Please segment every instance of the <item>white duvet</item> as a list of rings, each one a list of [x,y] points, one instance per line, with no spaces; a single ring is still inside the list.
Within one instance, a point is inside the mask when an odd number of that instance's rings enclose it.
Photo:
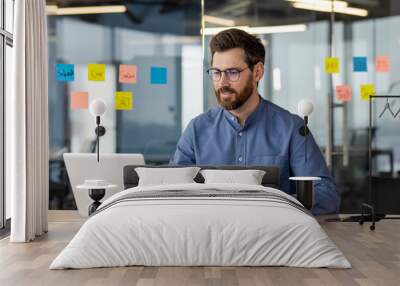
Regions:
[[[87,220],[72,240],[50,265],[50,269],[103,267],[136,265],[157,266],[277,266],[351,268],[350,264],[314,218],[294,206],[277,201],[254,198],[216,198],[210,197],[158,198],[124,201],[112,204],[114,200],[133,192],[180,190],[201,190],[214,188],[220,190],[262,190],[285,198],[299,204],[294,198],[278,190],[261,186],[230,184],[195,184],[188,184],[136,187],[116,194],[105,201],[100,207],[104,209]]]

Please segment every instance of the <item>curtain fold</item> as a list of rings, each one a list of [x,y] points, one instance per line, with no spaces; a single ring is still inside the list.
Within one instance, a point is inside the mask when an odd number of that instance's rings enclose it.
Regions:
[[[45,0],[20,0],[15,2],[13,60],[14,58],[13,83],[13,94],[8,100],[6,115],[6,148],[7,152],[6,159],[6,164],[9,169],[7,186],[11,189],[11,242],[28,242],[48,231],[48,225],[47,221],[49,173],[48,116],[48,64],[47,41],[47,27],[45,9]]]

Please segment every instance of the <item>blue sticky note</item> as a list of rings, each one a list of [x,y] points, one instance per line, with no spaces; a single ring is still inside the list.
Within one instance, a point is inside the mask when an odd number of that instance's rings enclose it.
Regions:
[[[367,72],[367,57],[353,57],[353,71],[356,72]]]
[[[57,81],[74,81],[74,64],[57,64],[56,67],[56,77]]]
[[[167,68],[163,67],[151,67],[151,84],[167,84]]]

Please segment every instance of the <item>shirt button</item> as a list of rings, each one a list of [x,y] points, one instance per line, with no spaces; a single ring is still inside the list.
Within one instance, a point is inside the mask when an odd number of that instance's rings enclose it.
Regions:
[[[239,162],[242,162],[242,157],[241,156],[238,158]]]
[[[242,132],[239,132],[238,135],[241,136],[242,136]]]
[[[234,120],[236,118],[233,116],[231,116],[231,120]]]

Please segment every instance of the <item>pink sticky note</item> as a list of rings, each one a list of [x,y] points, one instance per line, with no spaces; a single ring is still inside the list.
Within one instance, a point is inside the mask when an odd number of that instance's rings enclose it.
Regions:
[[[120,65],[119,68],[119,82],[122,83],[136,83],[137,68],[136,65]]]
[[[336,88],[336,98],[341,101],[350,101],[352,98],[351,87],[348,85],[337,85]]]
[[[376,72],[389,72],[389,57],[387,56],[377,56],[376,59]]]
[[[70,103],[71,109],[88,109],[88,92],[72,92],[70,96]]]

